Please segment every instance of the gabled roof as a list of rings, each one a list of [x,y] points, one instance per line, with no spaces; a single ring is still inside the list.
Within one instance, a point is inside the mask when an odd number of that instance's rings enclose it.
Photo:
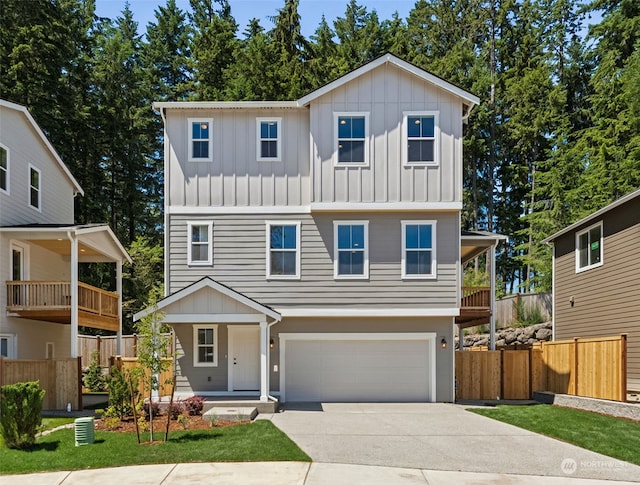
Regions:
[[[49,151],[52,157],[57,163],[62,171],[74,188],[75,192],[84,195],[84,191],[68,169],[43,132],[29,112],[26,107],[15,103],[0,99],[0,106],[4,108],[10,109],[21,112],[32,126],[34,130]]]
[[[394,65],[399,68],[460,98],[470,107],[480,104],[480,99],[476,96],[449,82],[397,57],[390,53],[387,53],[370,62],[319,88],[298,100],[299,105],[306,106],[314,100],[343,85],[387,63]]]
[[[160,311],[170,305],[204,288],[210,288],[258,312],[268,316],[277,321],[281,320],[281,315],[270,307],[266,306],[247,296],[234,290],[231,288],[208,277],[204,277],[196,282],[158,301],[155,308],[148,308],[135,314],[133,320],[136,321],[151,314],[155,311]]]
[[[578,228],[579,227],[597,219],[613,209],[622,205],[636,198],[640,197],[640,189],[638,189],[620,198],[588,216],[576,222],[541,241],[544,243],[549,243],[562,236]]]

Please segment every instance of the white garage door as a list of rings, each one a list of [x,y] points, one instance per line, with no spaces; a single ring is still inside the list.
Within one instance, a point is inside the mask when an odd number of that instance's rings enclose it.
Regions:
[[[432,375],[433,367],[433,339],[406,339],[370,338],[366,340],[348,340],[343,338],[305,340],[301,334],[286,340],[283,351],[285,355],[283,381],[286,401],[363,402],[386,402],[415,401],[426,402],[434,400],[435,379]]]

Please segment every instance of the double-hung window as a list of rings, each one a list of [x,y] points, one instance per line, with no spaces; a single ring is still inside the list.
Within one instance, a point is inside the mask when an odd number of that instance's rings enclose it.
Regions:
[[[296,279],[300,278],[300,222],[278,222],[270,221],[266,223],[267,235],[267,258],[266,273],[268,279]]]
[[[257,140],[257,161],[281,161],[281,118],[256,118],[257,130],[258,135]]]
[[[209,221],[191,221],[187,223],[188,229],[188,246],[187,250],[188,260],[188,265],[212,265],[212,241],[213,223]]]
[[[368,113],[335,113],[336,133],[336,165],[348,165],[352,164],[361,165],[368,163],[368,146],[367,142],[368,132]]]
[[[41,210],[41,171],[31,165],[29,165],[29,206],[39,211]]]
[[[413,278],[417,279],[436,278],[436,221],[402,221],[402,277],[408,279]]]
[[[603,239],[602,222],[600,222],[576,234],[576,272],[579,272],[603,265]]]
[[[9,153],[8,149],[4,145],[0,144],[0,191],[9,192]]]
[[[217,325],[193,325],[193,363],[194,367],[216,367],[218,364],[218,338]]]
[[[439,160],[438,139],[438,112],[404,112],[404,119],[403,135],[404,147],[404,160],[406,165],[437,164]]]
[[[16,358],[15,351],[15,336],[11,334],[0,334],[0,357],[8,358],[11,359]]]
[[[369,277],[368,236],[368,221],[334,221],[334,249],[335,253],[334,262],[334,277],[337,279],[365,279]]]
[[[188,159],[192,162],[209,162],[213,161],[213,119],[209,118],[188,118],[189,140],[189,150]]]

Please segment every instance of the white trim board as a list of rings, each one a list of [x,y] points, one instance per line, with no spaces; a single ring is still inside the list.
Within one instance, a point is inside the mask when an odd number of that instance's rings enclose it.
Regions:
[[[163,323],[175,324],[207,323],[253,323],[257,324],[262,322],[266,322],[267,318],[264,314],[175,314],[165,313],[162,319]]]
[[[276,309],[282,318],[289,317],[454,317],[460,315],[460,309],[457,307],[453,308],[400,308],[396,309],[382,308],[291,308],[282,308]]]

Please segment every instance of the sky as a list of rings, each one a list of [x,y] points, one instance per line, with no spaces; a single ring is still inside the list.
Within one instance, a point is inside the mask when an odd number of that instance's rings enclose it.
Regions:
[[[320,22],[323,13],[331,27],[334,21],[336,17],[344,16],[348,0],[300,0],[299,11],[303,35],[308,38],[314,33]],[[276,15],[278,10],[284,5],[284,0],[229,0],[232,14],[239,26],[239,33],[244,32],[250,19],[258,18],[262,26],[268,31],[273,25],[268,18]],[[376,10],[380,20],[390,19],[393,13],[397,10],[401,18],[406,18],[415,4],[415,0],[360,0],[358,4],[366,7],[368,11]],[[130,8],[138,25],[138,33],[144,33],[149,22],[155,22],[154,11],[160,6],[166,6],[166,0],[129,0]],[[96,12],[98,16],[114,19],[119,16],[126,4],[126,0],[96,0]],[[189,0],[177,0],[178,7],[184,11],[190,11]]]

